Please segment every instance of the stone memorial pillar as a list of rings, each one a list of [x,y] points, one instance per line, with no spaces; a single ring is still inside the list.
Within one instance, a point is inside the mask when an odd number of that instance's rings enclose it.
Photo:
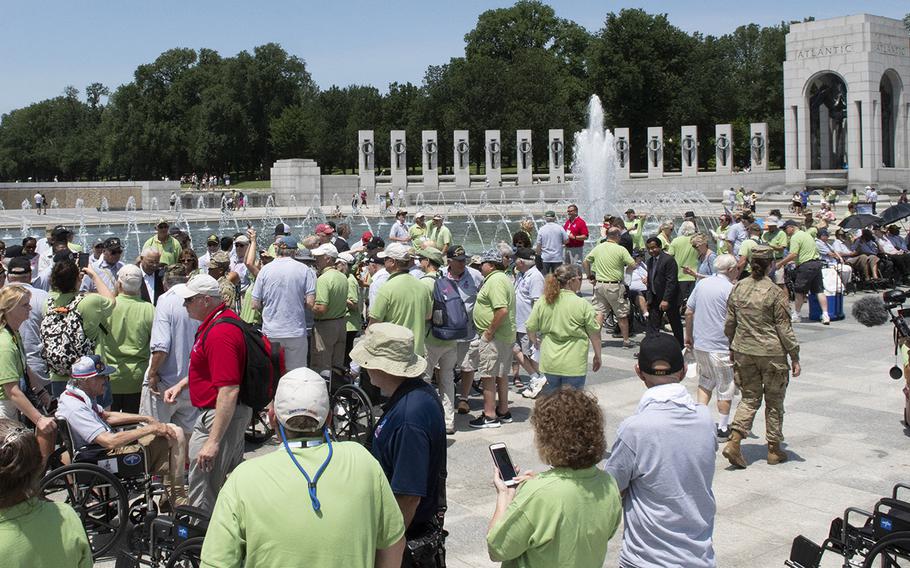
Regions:
[[[499,130],[485,130],[485,163],[486,179],[490,187],[499,187],[501,184],[501,164],[502,150],[501,139]]]
[[[390,133],[390,142],[391,184],[393,189],[407,188],[407,158],[406,135],[405,130],[392,130]]]
[[[733,157],[733,150],[732,127],[730,124],[719,124],[715,126],[715,138],[716,164],[715,171],[718,173],[732,173]]]
[[[614,147],[616,155],[616,162],[617,166],[616,173],[618,179],[629,179],[630,175],[630,165],[629,163],[631,146],[629,128],[616,128],[614,131]]]
[[[564,134],[562,129],[549,129],[549,149],[548,153],[549,173],[549,183],[560,183],[565,181],[565,149]]]
[[[663,131],[663,127],[649,127],[647,133],[647,141],[646,145],[647,151],[647,173],[649,178],[656,178],[663,177],[664,167]]]
[[[425,189],[438,189],[439,185],[439,179],[438,162],[439,152],[437,132],[434,130],[424,130],[422,133],[422,143],[421,147],[423,180],[423,185]]]
[[[680,147],[681,155],[681,171],[683,176],[693,176],[698,174],[698,139],[697,126],[691,125],[681,127]]]
[[[466,130],[455,130],[453,137],[453,150],[454,154],[453,169],[455,180],[455,184],[457,188],[470,188],[470,161],[469,132]]]
[[[762,172],[767,171],[768,141],[768,130],[767,123],[750,123],[750,172]]]
[[[532,130],[518,130],[516,133],[516,151],[517,177],[518,185],[531,185],[533,181],[532,177],[533,171],[532,134]]]
[[[358,161],[359,183],[360,187],[371,190],[375,188],[375,153],[374,132],[371,130],[358,130]]]

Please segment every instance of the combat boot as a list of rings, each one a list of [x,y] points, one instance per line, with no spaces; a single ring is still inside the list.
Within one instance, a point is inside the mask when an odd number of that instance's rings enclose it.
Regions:
[[[768,442],[768,452],[767,463],[770,465],[776,465],[787,461],[788,459],[787,455],[780,447],[779,443],[775,442]]]
[[[730,435],[729,439],[722,453],[725,458],[735,467],[743,469],[747,467],[747,463],[741,452],[740,444],[743,437],[739,431],[733,430]]]

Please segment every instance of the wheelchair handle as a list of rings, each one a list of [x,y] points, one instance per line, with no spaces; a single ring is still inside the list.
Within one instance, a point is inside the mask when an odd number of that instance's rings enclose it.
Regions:
[[[899,489],[905,489],[910,490],[910,484],[901,483],[897,483],[894,487],[892,493],[892,499],[898,499],[898,495]]]
[[[851,512],[857,514],[864,516],[868,519],[872,519],[873,514],[867,511],[854,507],[850,507],[845,510],[844,515],[844,520],[842,530],[842,541],[846,547],[847,539],[847,533],[849,525],[849,516]]]

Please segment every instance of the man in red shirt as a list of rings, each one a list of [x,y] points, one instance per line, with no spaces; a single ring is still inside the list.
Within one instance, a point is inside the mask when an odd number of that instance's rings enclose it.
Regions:
[[[251,419],[252,409],[239,401],[239,388],[246,362],[246,348],[242,331],[231,324],[213,324],[216,320],[226,318],[240,318],[222,302],[219,283],[207,274],[194,276],[188,283],[174,286],[174,293],[183,299],[188,315],[193,319],[201,321],[190,357],[189,375],[164,393],[165,403],[173,404],[183,388],[188,385],[192,405],[201,410],[189,442],[189,493],[190,505],[212,512],[217,496],[227,476],[242,460],[244,445],[244,432]]]
[[[567,209],[567,219],[564,225],[564,228],[568,235],[568,239],[565,244],[565,263],[568,264],[580,265],[583,257],[583,249],[584,243],[589,236],[588,228],[584,220],[578,216],[578,209],[576,204],[570,204]]]

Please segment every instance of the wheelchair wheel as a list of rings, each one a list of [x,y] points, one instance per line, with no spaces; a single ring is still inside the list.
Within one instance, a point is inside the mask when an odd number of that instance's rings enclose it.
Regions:
[[[251,418],[251,421],[244,434],[247,442],[259,444],[266,442],[274,433],[269,424],[267,414],[264,410],[260,412],[254,412]]]
[[[369,443],[375,424],[375,419],[371,402],[369,398],[362,389],[354,385],[345,385],[338,388],[331,399],[332,418],[332,431],[335,439],[342,441],[355,441],[365,446]]]
[[[888,536],[878,541],[875,545],[871,547],[866,555],[862,568],[871,568],[875,567],[888,568],[905,568],[910,567],[910,533],[904,532],[900,532]]]
[[[42,479],[39,487],[41,496],[49,501],[64,502],[72,506],[79,516],[88,537],[92,551],[93,558],[97,559],[118,545],[128,526],[128,507],[126,490],[121,482],[109,472],[93,464],[75,463],[56,469],[48,474]]]
[[[201,552],[204,540],[204,536],[189,538],[178,546],[167,560],[166,568],[198,568],[201,564]]]

